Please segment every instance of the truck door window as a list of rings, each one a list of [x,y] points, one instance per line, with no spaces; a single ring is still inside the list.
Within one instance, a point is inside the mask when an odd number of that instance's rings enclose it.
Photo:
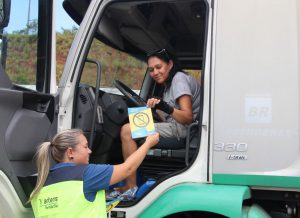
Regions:
[[[1,52],[1,61],[2,65],[12,81],[16,84],[24,85],[29,88],[35,89],[36,80],[37,58],[37,41],[38,19],[38,0],[32,0],[30,1],[11,1],[11,12],[9,25],[5,29],[1,30],[1,42],[0,46]]]
[[[56,78],[58,81],[62,73],[67,55],[78,26],[67,14],[62,7],[62,0],[55,1],[54,14],[56,22],[56,36],[57,40],[56,49],[56,64],[51,66],[51,43],[51,27],[48,26],[53,22],[52,18],[49,14],[52,9],[51,1],[45,2],[37,0],[23,1],[12,0],[11,3],[10,21],[8,26],[0,31],[0,49],[1,63],[13,83],[31,89],[43,92],[49,92],[50,74],[51,67],[56,67]]]

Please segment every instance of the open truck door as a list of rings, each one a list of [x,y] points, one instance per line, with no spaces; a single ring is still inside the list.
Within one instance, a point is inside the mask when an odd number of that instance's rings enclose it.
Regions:
[[[42,142],[47,141],[57,132],[57,115],[56,111],[58,103],[57,96],[50,94],[51,90],[51,86],[55,87],[50,73],[56,72],[51,69],[52,47],[52,28],[51,15],[52,5],[51,1],[46,2],[40,1],[31,1],[32,13],[36,15],[35,20],[18,29],[18,34],[14,23],[17,17],[9,17],[10,14],[14,15],[15,11],[10,12],[10,3],[17,4],[6,0],[2,0],[0,9],[1,45],[0,88],[0,174],[1,185],[0,196],[1,202],[0,206],[1,216],[8,217],[19,217],[26,214],[31,214],[31,209],[24,209],[31,206],[26,202],[35,183],[36,165],[33,159],[37,146]],[[19,14],[19,23],[22,16],[22,14]],[[44,13],[36,11],[42,9]],[[35,25],[30,29],[30,25]]]

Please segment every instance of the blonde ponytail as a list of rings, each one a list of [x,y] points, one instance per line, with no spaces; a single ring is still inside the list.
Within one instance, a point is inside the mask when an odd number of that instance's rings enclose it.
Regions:
[[[37,182],[35,187],[29,199],[30,202],[40,190],[43,186],[46,180],[49,173],[50,167],[49,149],[51,145],[51,142],[45,142],[41,144],[38,151],[36,155],[37,157],[37,167],[38,173]]]
[[[44,185],[48,176],[50,168],[50,154],[54,161],[59,163],[63,161],[65,154],[66,150],[70,147],[74,149],[79,143],[79,136],[83,134],[82,129],[68,129],[70,130],[65,130],[59,133],[55,136],[51,142],[45,142],[40,145],[36,155],[37,159],[37,167],[38,173],[37,182],[35,187],[28,201],[28,202],[32,200],[39,192]]]

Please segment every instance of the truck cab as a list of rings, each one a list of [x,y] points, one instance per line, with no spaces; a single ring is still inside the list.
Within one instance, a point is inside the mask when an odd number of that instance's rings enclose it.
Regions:
[[[132,0],[128,1],[64,0],[62,5],[66,13],[79,27],[58,36],[55,32],[54,24],[61,21],[55,19],[56,1],[36,1],[38,15],[35,24],[37,28],[24,31],[9,31],[14,15],[15,0],[2,0],[4,17],[1,27],[0,110],[0,185],[4,188],[0,188],[0,217],[33,217],[32,209],[27,200],[35,184],[36,170],[34,155],[39,144],[50,140],[56,133],[68,128],[79,128],[83,130],[92,151],[90,162],[98,164],[117,164],[123,162],[119,129],[128,121],[127,107],[143,106],[149,97],[162,95],[162,88],[156,85],[147,72],[146,54],[154,50],[165,48],[177,57],[184,71],[196,78],[201,86],[201,109],[196,121],[189,126],[188,136],[178,148],[171,143],[163,149],[152,148],[138,170],[138,184],[141,188],[147,181],[155,181],[134,200],[121,203],[109,213],[108,217],[298,217],[300,200],[299,131],[299,80],[300,4],[295,0],[285,2],[278,0],[248,0],[243,2],[236,0]],[[65,42],[68,51],[63,59],[56,58],[59,42]],[[33,89],[24,84],[33,83]],[[30,76],[35,78],[26,82]]]

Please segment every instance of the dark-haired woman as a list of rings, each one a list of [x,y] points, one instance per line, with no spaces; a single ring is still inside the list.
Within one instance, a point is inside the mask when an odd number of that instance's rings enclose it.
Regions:
[[[162,138],[170,138],[175,137],[179,140],[181,138],[185,138],[187,133],[187,126],[193,122],[196,118],[200,108],[200,83],[194,78],[184,72],[179,68],[175,58],[174,59],[166,49],[162,49],[151,53],[147,57],[148,71],[153,79],[156,83],[163,86],[164,90],[162,98],[158,98],[154,97],[147,100],[147,106],[162,111],[163,122],[155,123],[155,128]],[[125,124],[121,130],[122,149],[124,160],[126,160],[138,147],[136,141],[132,139],[129,124]],[[125,186],[119,188],[110,194],[111,197],[115,197],[123,193],[123,196],[127,196],[128,200],[133,199],[137,190],[136,177],[136,173],[134,173],[127,178]]]

